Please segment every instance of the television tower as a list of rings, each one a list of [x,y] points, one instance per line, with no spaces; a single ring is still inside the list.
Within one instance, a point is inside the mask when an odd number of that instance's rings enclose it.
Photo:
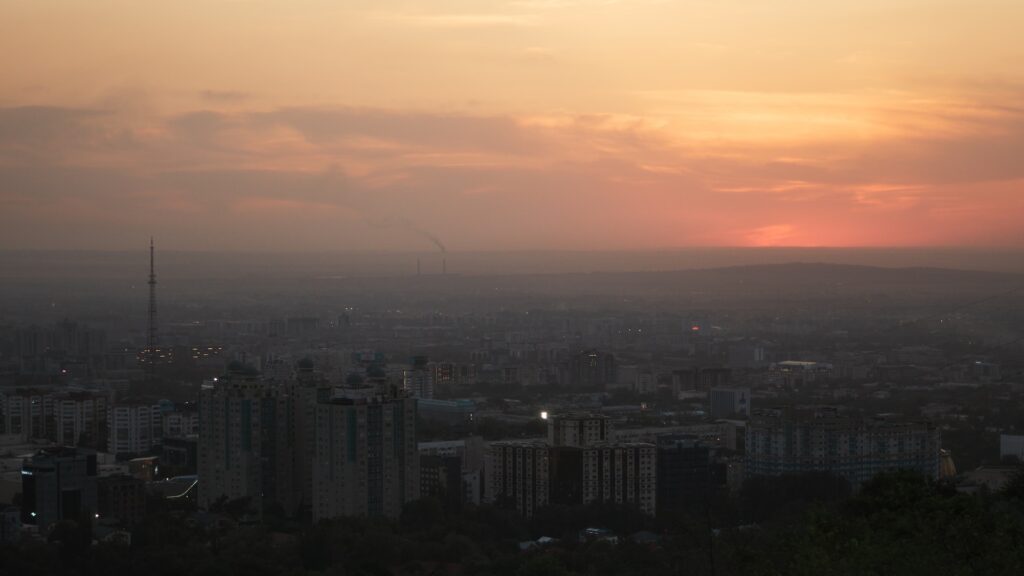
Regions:
[[[157,324],[156,291],[155,259],[154,257],[155,251],[153,238],[151,236],[150,253],[150,271],[148,283],[149,287],[148,332],[147,333],[147,345],[146,354],[148,366],[147,367],[149,379],[152,380],[154,376],[157,356],[156,352],[157,340]]]

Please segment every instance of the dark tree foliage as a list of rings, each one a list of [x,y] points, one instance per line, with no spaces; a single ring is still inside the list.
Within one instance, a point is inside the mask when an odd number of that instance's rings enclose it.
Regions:
[[[739,503],[743,520],[749,523],[761,523],[775,519],[781,519],[800,515],[810,504],[840,501],[849,497],[851,490],[848,482],[837,476],[827,473],[806,473],[804,474],[775,477],[756,477],[748,479],[744,484]]]
[[[1019,476],[998,494],[960,494],[949,486],[903,473],[880,476],[851,497],[838,496],[843,487],[828,478],[797,478],[747,484],[743,498],[749,504],[757,497],[781,499],[775,507],[758,506],[759,522],[739,524],[711,513],[654,525],[654,520],[617,506],[548,507],[528,521],[507,510],[486,506],[447,511],[434,499],[409,504],[398,521],[361,518],[341,519],[302,527],[290,521],[247,525],[226,513],[200,514],[164,509],[153,512],[133,530],[131,546],[95,540],[96,533],[87,518],[57,525],[46,542],[30,541],[0,549],[0,574],[162,575],[426,575],[430,574],[519,576],[524,575],[765,575],[922,575],[931,576],[1024,574],[1024,476]],[[613,530],[619,541],[577,537],[586,526]],[[520,543],[543,536],[557,538],[557,542],[520,548]],[[631,538],[642,529],[647,537]]]

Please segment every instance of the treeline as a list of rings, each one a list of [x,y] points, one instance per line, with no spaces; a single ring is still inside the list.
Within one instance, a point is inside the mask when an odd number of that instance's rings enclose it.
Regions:
[[[903,473],[881,476],[849,498],[841,485],[821,477],[748,484],[732,510],[711,506],[689,518],[652,519],[620,507],[548,508],[529,521],[505,510],[486,506],[446,512],[436,500],[425,499],[409,505],[399,520],[345,519],[308,526],[286,523],[241,524],[225,514],[204,516],[174,510],[151,514],[133,532],[131,545],[102,542],[89,546],[94,533],[88,521],[63,523],[54,530],[48,542],[28,542],[0,549],[0,574],[137,574],[141,576],[315,574],[346,575],[428,574],[521,576],[592,575],[814,575],[981,575],[1024,574],[1024,477],[1019,476],[1004,490],[995,494],[960,494],[951,486]],[[581,528],[603,527],[617,534],[619,540],[577,538]],[[522,551],[519,544],[541,536],[556,539]],[[756,499],[774,498],[774,502],[745,510]]]

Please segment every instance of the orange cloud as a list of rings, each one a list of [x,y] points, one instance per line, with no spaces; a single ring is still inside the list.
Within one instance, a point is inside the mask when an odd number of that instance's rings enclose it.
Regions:
[[[967,245],[1024,245],[1013,215],[1024,213],[1020,184],[1024,171],[1013,152],[1024,149],[1024,114],[1005,109],[972,115],[964,129],[930,138],[880,138],[867,147],[838,140],[827,145],[793,144],[774,150],[770,160],[760,161],[762,147],[736,143],[729,154],[703,153],[694,143],[678,137],[671,126],[623,115],[529,116],[438,113],[372,108],[289,108],[248,111],[203,110],[173,115],[126,115],[116,110],[37,108],[0,108],[0,192],[8,209],[0,217],[0,240],[7,246],[75,246],[114,248],[139,231],[156,228],[161,237],[179,237],[183,248],[317,249],[319,245],[411,250],[423,241],[416,234],[372,225],[386,219],[406,220],[442,234],[454,249],[559,248],[639,248],[696,245],[802,246]],[[187,219],[167,219],[167,213],[187,214]]]

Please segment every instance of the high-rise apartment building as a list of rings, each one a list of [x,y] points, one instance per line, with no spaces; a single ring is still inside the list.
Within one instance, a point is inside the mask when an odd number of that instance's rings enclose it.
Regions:
[[[580,447],[551,447],[549,452],[551,481],[551,502],[567,505],[586,505],[594,503],[612,503],[632,506],[652,516],[656,513],[657,452],[655,445],[643,443],[601,443]]]
[[[315,456],[312,469],[313,487],[312,514],[314,521],[337,517],[378,515],[395,518],[400,515],[403,505],[420,497],[419,461],[416,434],[416,399],[407,397],[396,388],[380,381],[367,388],[341,390],[337,396],[316,405],[315,433]]]
[[[260,378],[258,372],[234,364],[228,375],[203,384],[200,394],[200,438],[198,450],[199,506],[206,509],[220,500],[250,499],[250,510],[261,511],[264,503],[277,502],[289,510],[293,508],[292,474],[287,429],[287,409],[279,392],[273,384]]]
[[[884,417],[858,418],[845,416],[830,407],[811,414],[798,414],[786,409],[758,410],[748,423],[744,467],[746,476],[776,476],[809,472],[828,472],[846,479],[855,490],[880,472],[900,470],[916,471],[930,478],[938,478],[940,463],[940,433],[937,427],[928,422],[900,421]]]
[[[318,402],[330,399],[332,390],[328,382],[315,369],[314,363],[307,358],[297,364],[295,372],[285,385],[286,403],[289,413],[288,430],[292,471],[292,484],[295,511],[303,515],[311,512],[313,497],[313,467],[316,454],[316,411]]]
[[[527,517],[550,502],[572,506],[603,502],[629,505],[654,516],[656,510],[656,449],[653,444],[615,442],[611,421],[605,415],[586,413],[568,413],[549,417],[547,442],[498,442],[490,445],[486,466],[486,500],[515,510]]]
[[[677,518],[684,515],[700,513],[703,509],[702,505],[709,499],[712,482],[711,473],[711,452],[709,444],[702,442],[696,435],[675,434],[657,437],[657,514],[659,518]]]
[[[547,505],[550,498],[550,489],[549,446],[543,442],[494,442],[489,447],[485,467],[487,472],[485,495],[486,501],[504,507],[514,509],[524,516],[529,517],[538,509]]]
[[[411,368],[403,371],[403,389],[409,396],[422,399],[431,399],[434,395],[434,372],[429,369],[428,357],[424,356],[418,356],[413,358],[413,364]]]

